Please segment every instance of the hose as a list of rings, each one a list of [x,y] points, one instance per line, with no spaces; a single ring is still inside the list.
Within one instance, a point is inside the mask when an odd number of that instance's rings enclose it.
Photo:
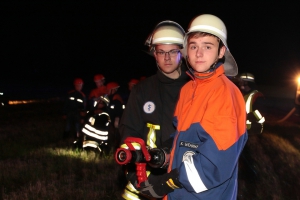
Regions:
[[[292,109],[291,110],[285,117],[280,120],[277,121],[277,123],[279,123],[283,122],[287,119],[296,111],[296,107],[295,107]]]

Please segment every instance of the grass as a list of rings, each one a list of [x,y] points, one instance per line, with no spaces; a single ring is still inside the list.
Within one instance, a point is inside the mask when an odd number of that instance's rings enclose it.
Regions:
[[[115,162],[112,153],[105,155],[100,155],[98,151],[84,151],[74,147],[72,138],[62,140],[64,126],[64,122],[61,115],[62,103],[52,103],[53,104],[18,105],[1,108],[0,125],[0,195],[1,199],[17,200],[18,199],[117,199],[121,190],[118,179],[121,172],[120,168]]]
[[[115,162],[112,153],[100,155],[98,151],[83,151],[73,146],[72,139],[62,139],[63,134],[64,122],[61,115],[62,102],[23,105],[16,105],[0,108],[0,198],[4,200],[45,199],[58,200],[63,199],[118,199],[124,186],[120,167]],[[266,123],[265,130],[262,135],[250,135],[245,149],[240,159],[239,170],[239,184],[238,199],[243,200],[262,199],[283,200],[300,199],[300,184],[299,180],[300,174],[300,132],[299,117],[295,117],[282,123]],[[272,117],[279,119],[275,112]]]

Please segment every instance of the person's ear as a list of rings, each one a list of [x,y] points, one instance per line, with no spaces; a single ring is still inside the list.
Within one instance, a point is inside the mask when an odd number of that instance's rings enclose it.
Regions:
[[[224,46],[222,46],[219,51],[219,56],[218,56],[220,60],[222,57],[223,57],[226,51],[226,47]]]
[[[182,53],[183,52],[179,51],[181,59],[184,58]]]

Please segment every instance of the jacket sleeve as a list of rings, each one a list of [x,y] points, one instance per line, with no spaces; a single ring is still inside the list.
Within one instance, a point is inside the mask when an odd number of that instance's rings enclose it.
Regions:
[[[121,136],[121,144],[123,144],[125,139],[128,137],[135,137],[142,138],[142,133],[144,124],[142,120],[142,116],[141,111],[142,113],[141,102],[141,98],[139,92],[137,91],[137,87],[134,87],[131,92],[124,111],[122,115],[121,120],[119,127],[119,129]]]

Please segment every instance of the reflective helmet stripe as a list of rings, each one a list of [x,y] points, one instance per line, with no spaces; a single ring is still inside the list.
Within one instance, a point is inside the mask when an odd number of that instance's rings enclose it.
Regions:
[[[171,37],[163,37],[159,38],[153,40],[154,45],[156,43],[167,41],[175,41],[173,42],[183,43],[183,39],[179,38]]]

